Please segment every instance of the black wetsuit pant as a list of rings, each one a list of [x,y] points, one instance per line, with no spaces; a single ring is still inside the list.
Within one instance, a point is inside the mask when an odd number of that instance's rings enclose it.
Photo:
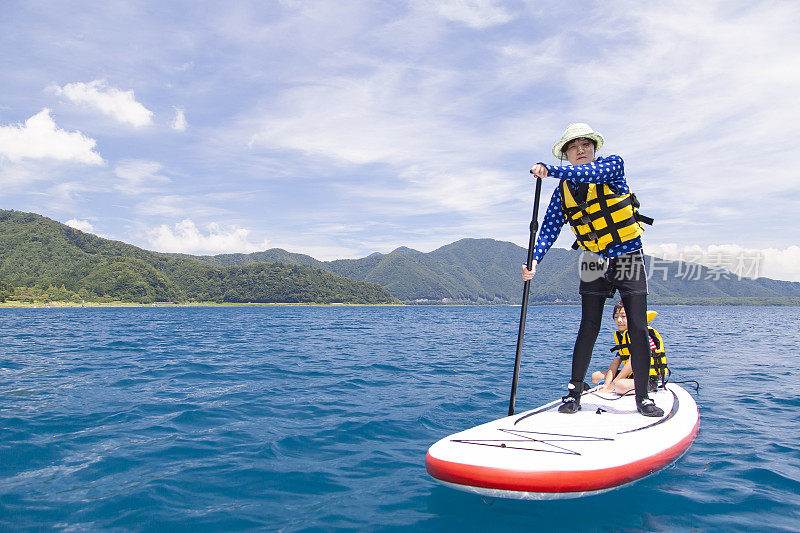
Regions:
[[[647,397],[647,392],[650,363],[650,349],[647,326],[647,294],[629,294],[621,297],[626,313],[630,343],[631,363],[634,376],[635,393],[638,400]],[[579,385],[583,382],[589,366],[593,348],[600,330],[606,296],[593,294],[582,294],[582,316],[578,336],[574,348],[572,364],[572,382]]]

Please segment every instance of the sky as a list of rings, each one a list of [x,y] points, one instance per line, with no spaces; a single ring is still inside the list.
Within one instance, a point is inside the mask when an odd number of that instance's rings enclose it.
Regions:
[[[659,256],[713,262],[713,257],[757,257],[761,276],[800,281],[800,249],[796,227],[800,193],[797,172],[800,77],[798,66],[800,2],[583,2],[465,0],[204,2],[3,2],[0,29],[0,208],[38,213],[82,230],[157,251],[203,254],[251,252],[277,247],[322,259],[353,258],[406,246],[427,252],[461,238],[494,238],[527,246],[534,184],[528,170],[536,162],[556,163],[550,150],[570,122],[587,122],[607,140],[599,155],[619,154],[624,159],[628,182],[655,225],[645,230],[645,251]],[[541,214],[557,182],[544,181]],[[568,248],[574,238],[566,227],[555,245]]]

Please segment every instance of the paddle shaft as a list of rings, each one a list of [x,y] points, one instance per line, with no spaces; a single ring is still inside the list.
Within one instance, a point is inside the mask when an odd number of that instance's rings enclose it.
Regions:
[[[509,405],[508,415],[510,416],[514,414],[517,387],[520,369],[522,347],[524,335],[528,301],[529,297],[530,280],[526,280],[524,284],[520,319],[516,349],[516,354]],[[538,221],[538,214],[542,180],[537,176],[532,220],[530,224],[530,235],[527,259],[527,268],[531,271],[533,264],[533,253],[539,226]]]

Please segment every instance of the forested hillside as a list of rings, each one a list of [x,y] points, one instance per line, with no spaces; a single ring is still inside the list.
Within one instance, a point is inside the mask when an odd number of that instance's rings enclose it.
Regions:
[[[526,250],[512,243],[487,239],[463,239],[426,253],[403,247],[386,254],[375,253],[363,258],[321,261],[309,256],[275,249],[249,254],[228,254],[213,256],[195,256],[158,253],[88,234],[36,214],[0,210],[0,298],[68,300],[155,302],[159,301],[373,303],[401,301],[420,303],[520,303],[522,286],[520,267],[526,257]],[[743,279],[695,264],[647,258],[653,273],[649,281],[651,303],[748,304],[800,304],[800,283],[764,279]],[[531,286],[531,302],[568,302],[578,300],[578,252],[553,248],[541,263]]]
[[[79,231],[39,215],[14,211],[0,210],[0,280],[6,285],[0,285],[0,295],[6,298],[103,301],[114,300],[141,302],[174,301],[325,303],[387,303],[395,301],[388,291],[376,284],[360,282],[306,266],[276,262],[224,267],[218,267],[196,259],[152,252],[122,242],[105,239]]]

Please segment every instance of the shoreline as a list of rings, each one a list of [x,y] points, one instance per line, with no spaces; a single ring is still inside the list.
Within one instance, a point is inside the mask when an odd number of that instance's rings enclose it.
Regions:
[[[175,308],[198,307],[250,307],[301,306],[348,307],[382,307],[403,306],[406,304],[367,304],[345,303],[229,303],[203,302],[171,303],[144,303],[115,301],[111,302],[88,302],[84,304],[72,302],[15,302],[0,302],[0,308],[14,309],[33,308],[123,308]]]
[[[72,302],[28,302],[13,301],[9,302],[0,302],[0,309],[25,309],[50,308],[54,309],[69,308],[163,308],[212,307],[489,307],[500,306],[521,307],[520,303],[487,303],[483,304],[473,303],[428,303],[424,304],[410,303],[393,303],[371,304],[345,303],[292,303],[288,302],[266,303],[233,303],[199,302],[174,303],[170,302],[144,303],[115,301],[111,302],[85,302],[84,304]],[[764,302],[740,300],[711,302],[707,301],[703,302],[679,301],[669,302],[653,301],[648,303],[648,307],[665,306],[728,307],[800,307],[800,299],[789,298],[781,301]],[[563,302],[529,302],[529,307],[546,306],[581,306],[580,302]],[[610,298],[606,305],[614,304]]]

